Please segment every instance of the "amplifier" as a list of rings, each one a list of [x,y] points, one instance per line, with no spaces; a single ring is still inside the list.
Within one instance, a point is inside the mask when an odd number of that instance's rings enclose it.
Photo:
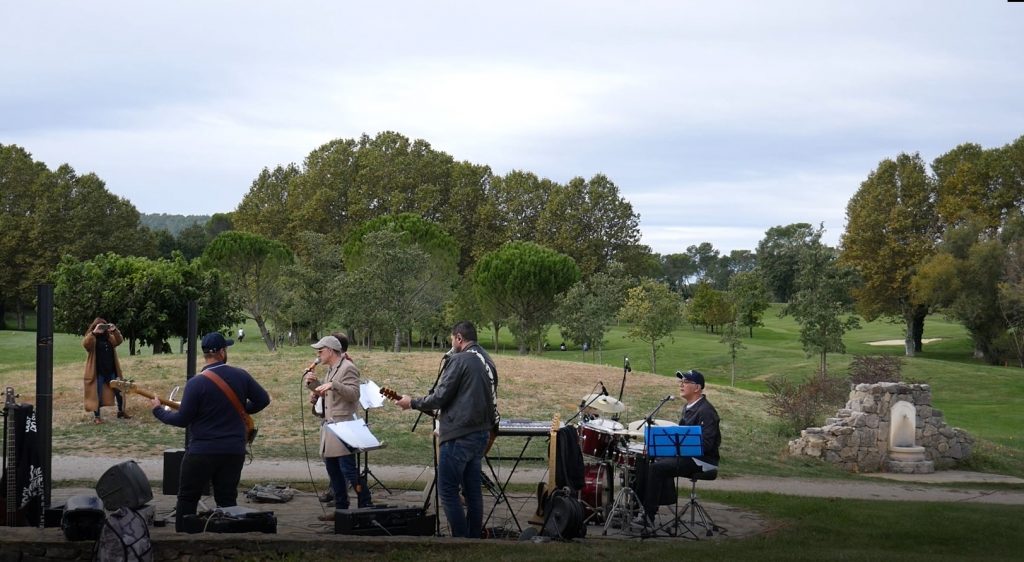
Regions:
[[[408,507],[378,506],[378,507],[354,509],[336,509],[335,514],[335,534],[374,536],[385,535],[429,536],[434,534],[436,523],[436,514],[425,514],[423,507]]]

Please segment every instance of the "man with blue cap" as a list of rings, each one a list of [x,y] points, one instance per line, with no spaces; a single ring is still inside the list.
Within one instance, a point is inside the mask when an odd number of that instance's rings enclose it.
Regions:
[[[181,466],[176,508],[176,531],[183,532],[183,516],[196,514],[198,503],[207,484],[212,482],[214,497],[219,508],[237,506],[238,485],[248,442],[248,425],[234,405],[235,399],[248,415],[256,413],[269,406],[270,397],[260,384],[245,370],[227,365],[227,347],[235,343],[217,331],[204,335],[201,342],[205,363],[203,372],[189,379],[184,390],[178,412],[163,408],[158,398],[152,399],[153,415],[163,423],[189,429],[189,438]]]
[[[719,426],[720,418],[715,408],[704,395],[705,381],[703,374],[694,369],[685,372],[677,371],[676,376],[679,380],[680,395],[686,402],[678,425],[700,426],[703,454],[698,457],[665,457],[657,458],[648,465],[642,497],[643,507],[648,520],[636,522],[645,525],[654,519],[663,488],[676,476],[688,477],[699,472],[717,470],[719,462],[719,448],[721,441]]]

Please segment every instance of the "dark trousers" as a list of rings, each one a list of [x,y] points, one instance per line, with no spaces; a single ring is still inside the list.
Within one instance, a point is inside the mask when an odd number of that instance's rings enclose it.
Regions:
[[[245,454],[195,454],[186,452],[182,460],[176,508],[176,531],[183,532],[182,518],[187,515],[194,515],[206,484],[211,481],[217,507],[229,507],[237,505],[238,487]]]
[[[665,457],[652,460],[640,475],[638,487],[641,491],[640,495],[645,512],[649,519],[653,519],[659,506],[674,501],[676,492],[673,479],[678,476],[688,477],[703,470],[695,463],[691,457]]]

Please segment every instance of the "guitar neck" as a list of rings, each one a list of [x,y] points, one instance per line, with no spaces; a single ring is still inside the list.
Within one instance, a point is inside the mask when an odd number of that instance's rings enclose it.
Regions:
[[[557,436],[560,423],[560,416],[556,413],[553,418],[550,432],[549,445],[549,460],[547,490],[554,490],[555,486],[557,447]]]
[[[140,387],[134,384],[132,384],[126,388],[121,386],[122,391],[123,390],[137,394],[144,397],[152,399],[155,398],[159,400],[161,404],[175,410],[180,409],[180,402],[178,402],[163,398],[156,394],[156,393]]]

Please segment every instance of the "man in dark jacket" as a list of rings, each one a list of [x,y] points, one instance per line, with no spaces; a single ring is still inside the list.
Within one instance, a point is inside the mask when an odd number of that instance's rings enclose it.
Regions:
[[[719,463],[719,449],[721,438],[719,427],[720,421],[717,411],[704,395],[705,379],[697,369],[684,372],[677,371],[676,375],[679,380],[681,397],[686,400],[679,425],[700,426],[703,454],[698,457],[668,457],[658,458],[649,464],[642,497],[643,507],[649,521],[653,521],[658,508],[658,501],[662,490],[671,479],[677,476],[688,477],[698,472],[716,470]]]
[[[270,397],[260,384],[245,370],[227,365],[227,347],[233,344],[233,340],[224,338],[222,334],[213,331],[202,338],[201,345],[206,363],[203,371],[187,381],[178,412],[165,409],[158,398],[151,399],[154,416],[165,424],[189,428],[189,438],[181,467],[176,509],[176,531],[183,532],[183,516],[195,514],[204,488],[212,481],[214,495],[218,508],[237,506],[238,486],[246,452],[248,426],[228,396],[208,374],[212,373],[226,383],[227,389],[235,395],[247,414],[257,413],[269,405]]]
[[[483,513],[483,503],[481,485],[481,463],[492,431],[496,431],[499,417],[496,405],[497,372],[493,362],[485,350],[476,343],[477,333],[472,323],[464,321],[453,326],[451,356],[432,394],[414,399],[407,395],[397,401],[400,408],[427,411],[439,410],[437,417],[440,442],[437,481],[439,495],[453,537],[481,538]],[[466,500],[466,511],[463,510],[460,499],[460,489]]]

